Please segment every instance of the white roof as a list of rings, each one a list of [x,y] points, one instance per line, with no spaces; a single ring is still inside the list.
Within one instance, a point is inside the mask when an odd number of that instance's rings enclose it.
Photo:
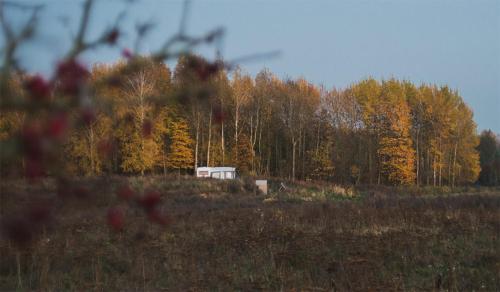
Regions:
[[[197,170],[206,171],[235,171],[235,167],[198,167]]]

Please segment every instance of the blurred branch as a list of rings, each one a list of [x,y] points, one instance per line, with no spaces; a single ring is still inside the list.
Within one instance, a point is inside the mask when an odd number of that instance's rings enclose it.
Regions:
[[[2,1],[0,4],[0,24],[4,33],[5,38],[4,57],[2,68],[3,72],[6,76],[9,71],[12,66],[17,70],[19,70],[17,63],[15,59],[15,52],[19,44],[33,36],[35,29],[35,25],[37,21],[38,12],[42,9],[43,6],[37,5],[32,6]],[[17,36],[8,24],[4,14],[4,10],[5,6],[11,6],[17,9],[26,10],[30,10],[31,14],[26,24],[23,26],[18,35]]]
[[[4,8],[5,4],[4,2],[0,2],[0,22],[7,42],[10,40],[14,39],[14,35],[11,29],[7,23],[4,16]]]
[[[185,35],[187,19],[188,18],[189,10],[191,2],[190,0],[185,0],[184,3],[181,18],[179,30],[179,36],[183,36]]]
[[[93,4],[93,0],[87,0],[84,4],[83,8],[81,21],[79,26],[78,33],[75,39],[73,48],[70,52],[68,58],[72,58],[78,55],[79,53],[87,48],[85,44],[85,39],[84,41],[86,31],[88,26],[90,16],[90,12]]]
[[[137,37],[134,47],[134,51],[137,52],[139,51],[139,47],[142,41],[153,27],[154,26],[153,23],[149,22],[145,22],[136,25]]]
[[[241,64],[241,63],[258,61],[266,59],[269,59],[278,57],[281,55],[281,51],[276,50],[278,51],[272,51],[270,52],[253,54],[236,58],[231,61],[225,63],[230,67],[228,68],[234,68],[237,64]]]

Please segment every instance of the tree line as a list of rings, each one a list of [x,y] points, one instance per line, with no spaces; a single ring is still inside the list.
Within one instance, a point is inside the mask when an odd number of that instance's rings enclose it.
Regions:
[[[236,166],[242,174],[283,177],[293,179],[320,179],[345,184],[367,184],[455,186],[476,182],[480,173],[479,138],[471,109],[467,106],[458,92],[447,87],[428,84],[416,85],[408,81],[392,79],[380,81],[368,78],[342,89],[320,87],[304,79],[280,78],[264,68],[254,78],[239,68],[226,69],[221,61],[210,63],[198,56],[185,55],[180,58],[172,71],[163,63],[144,57],[133,71],[124,61],[113,64],[95,64],[90,73],[88,92],[80,100],[81,108],[71,114],[83,116],[80,127],[68,134],[64,148],[65,172],[81,175],[165,173],[171,171],[191,171],[198,166]],[[1,137],[10,136],[23,125],[22,112],[3,114],[1,121]],[[93,110],[85,111],[86,103],[94,105]]]
[[[479,153],[480,151],[480,159],[481,171],[479,176],[478,181],[481,185],[485,185],[490,186],[500,185],[500,140],[498,136],[494,134],[491,130],[484,130],[480,135],[480,142],[478,148]]]

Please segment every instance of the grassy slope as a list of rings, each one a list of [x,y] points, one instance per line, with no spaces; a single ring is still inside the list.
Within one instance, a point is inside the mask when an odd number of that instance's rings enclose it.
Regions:
[[[305,183],[289,186],[289,192],[272,195],[272,199],[245,189],[243,185],[190,179],[172,180],[130,178],[131,184],[139,189],[154,186],[162,192],[162,210],[171,216],[171,225],[163,227],[149,223],[140,210],[132,209],[127,210],[127,223],[125,231],[118,233],[110,231],[105,221],[107,208],[117,203],[114,197],[115,180],[94,183],[88,198],[68,200],[65,204],[58,203],[54,220],[30,246],[19,251],[6,238],[1,239],[0,290],[11,290],[17,288],[16,255],[20,256],[23,289],[103,290],[116,289],[139,290],[248,290],[259,289],[272,290],[297,288],[311,290],[431,290],[439,288],[455,291],[473,290],[500,291],[500,196],[496,194],[457,195],[441,197],[389,196],[390,189],[373,191],[365,188],[363,196],[353,194],[331,186]],[[53,182],[31,187],[18,182],[2,182],[4,213],[13,213],[35,196],[50,198],[55,191]]]

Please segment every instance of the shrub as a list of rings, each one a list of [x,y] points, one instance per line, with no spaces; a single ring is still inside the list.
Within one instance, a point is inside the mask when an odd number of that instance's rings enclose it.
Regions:
[[[254,194],[257,190],[257,187],[253,178],[249,177],[244,177],[243,180],[243,188],[248,192],[254,192]]]
[[[242,192],[242,183],[238,180],[230,180],[227,184],[227,192],[232,194],[236,194]]]

